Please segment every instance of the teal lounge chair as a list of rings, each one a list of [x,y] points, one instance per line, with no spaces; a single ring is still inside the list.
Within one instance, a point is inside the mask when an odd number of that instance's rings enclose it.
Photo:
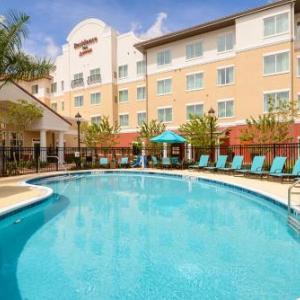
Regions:
[[[179,157],[171,157],[171,161],[172,167],[178,168],[182,168],[182,165],[180,161]]]
[[[164,157],[166,158],[162,158],[161,167],[164,168],[171,168],[172,166],[172,165],[171,161],[169,157]]]
[[[285,179],[294,179],[300,177],[300,158],[298,158],[298,159],[294,165],[292,172],[293,173],[276,173],[270,174],[272,177],[279,178],[283,181]]]
[[[226,166],[227,159],[228,155],[220,155],[218,158],[216,165],[217,166],[211,167],[204,167],[205,171],[206,170],[214,171],[218,169],[225,168]]]
[[[237,173],[245,175],[246,174],[263,174],[263,167],[265,159],[265,156],[255,156],[253,159],[252,164],[250,169],[246,169],[236,170]]]
[[[235,156],[234,156],[231,166],[232,167],[225,168],[221,168],[217,170],[228,172],[237,171],[235,170],[240,170],[242,167],[244,157],[242,156],[237,155]]]
[[[199,163],[194,165],[189,166],[189,168],[194,169],[200,169],[208,166],[209,156],[210,155],[201,155],[199,161]]]
[[[129,167],[129,161],[128,157],[122,157],[119,164],[120,167]]]
[[[159,166],[159,162],[156,156],[151,156],[152,166],[154,167],[158,167]]]
[[[269,172],[262,172],[266,175],[272,175],[282,173],[287,157],[279,156],[277,157],[275,157],[272,163],[271,168]]]
[[[99,159],[99,163],[100,167],[107,168],[109,167],[109,163],[108,158],[104,157],[102,157]]]

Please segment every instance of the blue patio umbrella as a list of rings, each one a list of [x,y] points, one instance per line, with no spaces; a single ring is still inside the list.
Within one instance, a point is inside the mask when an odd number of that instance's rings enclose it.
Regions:
[[[166,131],[161,134],[157,136],[150,139],[152,142],[159,143],[167,143],[171,144],[180,143],[185,143],[186,141],[186,139],[179,135],[171,131]]]

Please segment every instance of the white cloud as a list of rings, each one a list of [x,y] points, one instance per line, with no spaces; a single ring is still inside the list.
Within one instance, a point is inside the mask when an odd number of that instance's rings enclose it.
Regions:
[[[139,34],[137,35],[142,39],[149,39],[157,37],[167,33],[168,31],[168,30],[164,24],[167,18],[167,14],[165,12],[162,12],[158,13],[155,21],[146,31]]]
[[[46,45],[45,46],[45,55],[48,57],[52,58],[56,58],[60,53],[60,48],[59,46],[55,44],[54,40],[50,37],[46,37],[45,40]]]

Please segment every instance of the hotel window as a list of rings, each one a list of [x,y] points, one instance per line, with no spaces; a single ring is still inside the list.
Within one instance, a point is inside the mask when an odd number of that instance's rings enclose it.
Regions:
[[[146,88],[144,87],[137,87],[137,100],[145,100],[146,98]]]
[[[75,107],[79,107],[83,106],[83,102],[84,102],[83,96],[77,96],[75,97],[74,98],[74,105]]]
[[[265,93],[264,96],[264,112],[268,112],[270,109],[271,108],[270,105],[270,103],[275,111],[280,105],[281,105],[288,102],[289,100],[289,91],[283,91],[279,92],[275,92]]]
[[[194,73],[196,74],[191,74],[186,76],[186,89],[189,91],[195,90],[199,90],[199,89],[203,88],[203,73]]]
[[[217,51],[220,53],[232,50],[234,47],[235,38],[234,37],[234,33],[230,32],[228,33],[226,33],[218,37],[217,42]]]
[[[128,91],[127,89],[125,90],[119,90],[119,102],[127,102],[128,100]]]
[[[186,119],[189,120],[191,119],[191,116],[202,116],[203,114],[203,104],[191,104],[186,106]]]
[[[57,103],[51,103],[51,109],[55,111],[57,111]]]
[[[64,101],[62,101],[61,104],[61,111],[64,111]]]
[[[38,94],[38,85],[33,85],[31,88],[31,90],[33,95]]]
[[[101,116],[94,116],[92,117],[91,118],[91,124],[95,124],[99,125],[101,121]]]
[[[172,108],[170,107],[166,107],[168,108],[160,108],[157,110],[158,116],[158,121],[163,122],[172,122]]]
[[[52,83],[51,86],[51,93],[56,93],[57,91],[57,83],[55,82],[56,83]]]
[[[74,78],[71,83],[71,87],[73,88],[80,87],[84,85],[83,75],[82,71],[81,73],[78,73],[74,74],[73,78]]]
[[[118,69],[119,79],[126,78],[128,75],[128,65],[121,65],[123,66],[119,66]]]
[[[88,78],[88,84],[101,83],[101,79],[100,68],[97,68],[90,70],[90,76]]]
[[[160,66],[167,65],[171,63],[171,51],[169,50],[166,50],[162,51],[158,53],[157,54],[157,65]]]
[[[221,118],[229,118],[234,116],[234,111],[233,113],[234,107],[234,101],[232,100],[223,100],[218,102],[218,117]]]
[[[271,55],[268,55],[264,56],[264,75],[268,75],[273,74],[285,72],[289,71],[289,52],[284,52],[282,53],[275,54]]]
[[[146,123],[146,112],[138,112],[137,115],[137,122],[138,126],[142,126],[145,121]]]
[[[61,81],[61,91],[64,91],[64,81]]]
[[[129,114],[120,114],[119,117],[119,123],[120,127],[128,127],[129,125]]]
[[[198,58],[202,56],[203,54],[203,49],[202,42],[195,42],[197,43],[190,44],[186,46],[186,58],[187,60],[195,58]]]
[[[221,68],[217,70],[217,81],[218,85],[226,85],[233,84],[234,80],[234,68],[232,65],[231,67],[227,67]]]
[[[157,83],[157,95],[166,95],[171,93],[172,87],[172,79],[166,79],[162,80],[158,80]]]
[[[138,61],[136,65],[137,67],[137,74],[138,76],[143,75],[146,73],[146,65],[144,60],[140,61]]]
[[[284,14],[279,14],[275,16],[269,17],[264,19],[264,37],[272,36],[275,35],[288,32],[289,28],[289,17],[288,13],[282,13]]]
[[[90,96],[90,103],[91,105],[95,105],[100,104],[101,100],[101,96],[100,92],[96,92],[98,93],[91,93]]]

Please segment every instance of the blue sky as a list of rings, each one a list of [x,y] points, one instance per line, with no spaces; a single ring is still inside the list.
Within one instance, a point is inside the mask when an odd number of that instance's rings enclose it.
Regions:
[[[161,34],[195,25],[210,20],[227,15],[249,8],[265,4],[271,0],[188,0],[190,1],[160,0],[92,0],[0,0],[0,14],[5,14],[6,11],[13,9],[24,12],[31,16],[29,28],[29,38],[25,46],[26,50],[35,54],[50,56],[54,57],[59,53],[61,45],[65,43],[65,40],[72,27],[82,20],[89,17],[94,17],[99,18],[122,33],[130,30],[134,30],[136,34],[146,37],[150,37]]]

